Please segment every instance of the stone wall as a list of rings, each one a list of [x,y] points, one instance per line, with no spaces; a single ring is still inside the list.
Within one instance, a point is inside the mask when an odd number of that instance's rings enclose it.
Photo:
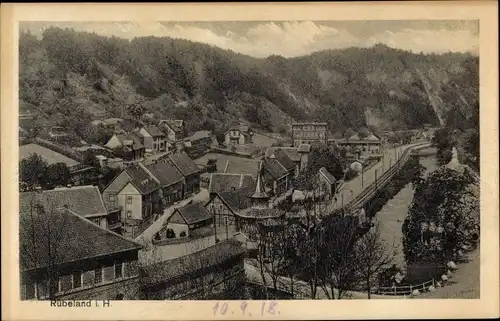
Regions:
[[[140,299],[140,278],[137,276],[134,277],[126,278],[122,280],[89,288],[83,288],[79,290],[75,290],[68,294],[65,294],[57,297],[57,299],[66,300],[86,300],[90,299],[95,300],[116,300],[118,296],[123,295],[123,300],[135,300]]]

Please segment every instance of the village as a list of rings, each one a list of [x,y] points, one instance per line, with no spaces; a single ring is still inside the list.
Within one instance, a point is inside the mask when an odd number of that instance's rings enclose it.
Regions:
[[[249,272],[245,266],[262,254],[268,265],[273,260],[273,243],[260,243],[264,234],[266,240],[272,240],[274,231],[286,220],[300,223],[314,214],[290,210],[290,206],[314,199],[315,206],[342,208],[363,191],[363,178],[370,184],[369,169],[373,167],[377,181],[377,165],[397,160],[403,151],[400,146],[428,141],[434,130],[428,126],[393,138],[396,133],[354,133],[348,137],[335,138],[327,129],[327,123],[292,123],[288,134],[265,133],[244,122],[231,123],[223,132],[200,131],[188,134],[184,128],[186,119],[159,120],[156,125],[127,124],[130,120],[118,118],[95,120],[90,124],[113,133],[104,145],[80,143],[76,148],[66,141],[67,133],[54,126],[44,126],[45,133],[29,138],[22,136],[29,129],[22,127],[23,121],[29,121],[34,116],[29,111],[20,110],[20,161],[40,163],[67,168],[67,181],[56,180],[49,186],[41,185],[42,174],[35,175],[31,180],[20,180],[20,195],[22,286],[22,299],[124,299],[177,299],[227,297],[228,293],[243,289]],[[332,173],[312,156],[317,150],[326,149],[341,151],[341,173]],[[313,187],[296,186],[302,173],[307,173]],[[345,188],[354,177],[361,181],[360,187]],[[45,237],[48,232],[59,237],[47,241]],[[40,256],[40,248],[53,250]],[[234,297],[244,297],[244,293],[233,293]]]

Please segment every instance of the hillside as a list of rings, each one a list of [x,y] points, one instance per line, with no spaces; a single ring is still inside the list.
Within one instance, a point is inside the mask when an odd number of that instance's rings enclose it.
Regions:
[[[144,113],[153,113],[152,119],[179,118],[187,120],[188,130],[215,129],[235,119],[245,119],[266,130],[285,131],[289,121],[314,120],[328,121],[331,131],[343,132],[348,128],[370,127],[377,130],[397,129],[418,127],[425,123],[432,124],[446,123],[451,118],[468,118],[476,107],[478,98],[478,58],[465,54],[452,53],[441,55],[414,54],[380,45],[368,49],[351,48],[318,52],[308,56],[286,59],[279,56],[258,59],[211,46],[178,39],[151,37],[136,38],[130,41],[114,37],[109,39],[96,34],[51,28],[45,30],[41,41],[27,33],[20,33],[20,100],[37,106],[44,117],[54,120],[64,127],[74,129],[80,136],[85,137],[85,124],[93,118],[107,116],[120,116],[139,118]]]

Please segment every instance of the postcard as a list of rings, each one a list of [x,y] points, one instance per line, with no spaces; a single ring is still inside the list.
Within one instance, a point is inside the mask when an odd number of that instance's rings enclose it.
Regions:
[[[420,318],[494,317],[499,315],[498,243],[498,4],[492,1],[456,2],[328,3],[68,4],[13,4],[2,6],[2,265],[4,320],[198,320]]]

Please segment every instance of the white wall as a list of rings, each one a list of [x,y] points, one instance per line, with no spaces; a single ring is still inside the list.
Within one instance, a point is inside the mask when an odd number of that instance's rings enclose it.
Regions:
[[[174,223],[168,223],[167,228],[167,229],[169,228],[173,230],[175,232],[176,238],[180,238],[180,233],[184,231],[186,234],[185,238],[189,236],[189,230],[188,225],[184,224]]]
[[[136,188],[129,182],[118,194],[118,205],[121,205],[123,209],[122,212],[122,219],[128,218],[128,211],[132,212],[131,218],[136,219],[143,219],[142,210],[142,196]],[[132,204],[127,204],[127,199],[128,195],[132,197]]]

